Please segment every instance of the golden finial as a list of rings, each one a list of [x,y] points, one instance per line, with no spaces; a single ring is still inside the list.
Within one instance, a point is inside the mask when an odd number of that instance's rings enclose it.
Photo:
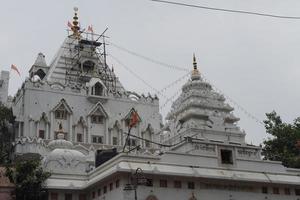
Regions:
[[[191,77],[192,80],[199,80],[200,78],[200,74],[197,68],[197,63],[196,58],[194,53],[193,56],[193,69]]]
[[[76,15],[78,15],[77,11],[78,13],[78,8],[76,7],[74,7],[74,12],[73,23],[72,21],[73,25],[72,28],[71,28],[73,32],[73,34],[77,37],[81,36],[80,35],[79,31],[80,29],[78,20],[78,16]]]

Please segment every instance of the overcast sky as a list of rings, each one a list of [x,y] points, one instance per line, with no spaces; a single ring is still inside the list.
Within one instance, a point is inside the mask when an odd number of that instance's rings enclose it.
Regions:
[[[100,33],[108,26],[107,34],[113,43],[162,62],[192,70],[192,53],[196,54],[200,71],[217,87],[260,120],[265,119],[265,113],[275,110],[289,123],[299,115],[300,92],[298,92],[300,68],[300,20],[289,20],[220,12],[162,4],[146,0],[54,0],[48,1],[28,0],[24,1],[10,0],[1,0],[0,15],[0,69],[10,70],[11,63],[17,65],[22,73],[21,79],[15,72],[11,74],[9,92],[12,96],[21,85],[25,78],[38,53],[44,52],[48,65],[66,36],[67,22],[72,20],[74,6],[79,7],[79,18],[82,28],[92,24],[95,32]],[[238,0],[177,0],[187,3],[231,9],[235,9],[284,15],[300,16],[300,0],[254,0],[250,1]],[[117,58],[155,88],[159,90],[185,74],[185,72],[172,70],[146,61],[122,51],[110,45],[107,49],[109,54]],[[260,144],[267,136],[263,126],[248,116],[231,102],[227,102],[236,108],[234,114],[242,119],[238,125],[247,132],[247,143]],[[124,67],[117,63],[109,55],[108,64],[113,65],[116,73],[126,89],[143,93],[156,93],[154,91],[127,71]],[[166,91],[166,96],[171,97],[185,83],[186,79]],[[170,103],[161,111],[164,116],[169,111]],[[160,96],[160,103],[164,105],[165,98]]]

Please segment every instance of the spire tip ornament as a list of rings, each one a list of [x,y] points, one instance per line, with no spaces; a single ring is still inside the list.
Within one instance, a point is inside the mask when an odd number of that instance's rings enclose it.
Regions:
[[[200,78],[200,74],[197,68],[197,63],[196,58],[194,53],[193,55],[193,70],[191,75],[191,79],[194,80],[199,80]]]
[[[80,31],[79,33],[80,28],[79,26],[78,15],[77,17],[78,13],[78,7],[74,7],[73,9],[74,11],[74,15],[73,19],[72,26],[71,30],[73,31],[73,35],[77,38],[81,37],[80,36]]]

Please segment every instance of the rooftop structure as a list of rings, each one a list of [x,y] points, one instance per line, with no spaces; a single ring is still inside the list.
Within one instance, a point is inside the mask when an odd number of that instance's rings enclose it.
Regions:
[[[245,133],[237,126],[238,118],[233,115],[233,108],[225,102],[225,98],[213,90],[211,85],[204,81],[198,68],[195,55],[193,59],[193,69],[189,80],[182,88],[182,92],[173,105],[163,126],[159,110],[159,102],[157,97],[140,95],[127,91],[106,62],[104,43],[87,36],[83,38],[83,34],[78,26],[78,15],[76,10],[72,27],[72,34],[67,37],[50,65],[47,65],[43,54],[39,54],[36,61],[30,70],[30,75],[16,95],[13,108],[18,123],[16,143],[16,155],[40,154],[43,158],[43,167],[53,174],[46,182],[50,200],[67,199],[104,199],[108,200],[123,199],[155,200],[160,199],[172,200],[177,199],[228,199],[251,200],[255,199],[294,200],[300,193],[300,170],[285,168],[279,162],[261,160],[261,147],[247,144],[245,140]],[[96,151],[115,148],[118,154],[95,167]],[[131,121],[134,114],[135,118],[134,126]],[[132,151],[131,146],[137,147]]]

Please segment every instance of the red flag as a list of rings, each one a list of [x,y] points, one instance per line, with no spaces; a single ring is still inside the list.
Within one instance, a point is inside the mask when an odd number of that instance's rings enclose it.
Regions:
[[[135,111],[133,111],[131,115],[130,123],[129,126],[131,127],[135,126],[138,122],[139,121],[137,112]]]
[[[70,22],[69,20],[67,24],[69,28],[72,28],[73,26]]]
[[[17,67],[15,66],[17,65],[12,64],[11,67],[11,69],[16,71],[17,72],[19,76],[21,76],[19,71]]]
[[[94,33],[92,25],[89,25],[88,27],[88,31],[91,31],[89,32]]]

